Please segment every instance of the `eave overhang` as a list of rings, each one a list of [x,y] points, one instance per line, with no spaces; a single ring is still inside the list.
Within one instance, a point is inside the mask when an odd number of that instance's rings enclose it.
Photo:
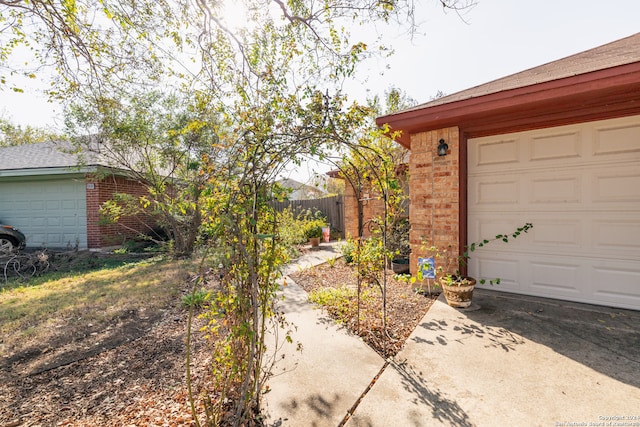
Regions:
[[[411,134],[449,127],[457,126],[468,138],[570,124],[574,123],[640,114],[640,62],[628,64],[528,86],[503,91],[438,105],[423,107],[377,118],[376,122],[378,126],[389,125],[392,131],[401,131],[401,136],[395,140],[409,149]]]
[[[106,173],[131,178],[135,175],[129,171],[128,171],[97,165],[86,165],[88,166],[74,167],[65,166],[57,167],[23,168],[17,169],[4,169],[0,170],[0,179],[4,178],[27,177],[58,176],[62,175],[71,176],[83,176],[87,174],[102,174]]]

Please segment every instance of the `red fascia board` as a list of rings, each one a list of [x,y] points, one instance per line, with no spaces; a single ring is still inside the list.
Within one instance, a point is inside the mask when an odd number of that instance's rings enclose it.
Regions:
[[[481,117],[490,115],[497,110],[503,117],[529,109],[531,105],[553,104],[557,99],[561,99],[568,107],[574,99],[578,107],[589,94],[602,93],[608,91],[619,92],[628,86],[635,91],[640,83],[640,62],[638,62],[542,83],[434,106],[380,117],[375,120],[378,126],[388,124],[392,131],[402,130],[402,134],[398,141],[404,146],[410,149],[410,135],[419,132],[453,126],[468,129],[467,122],[477,122]],[[640,93],[637,100],[640,101]]]

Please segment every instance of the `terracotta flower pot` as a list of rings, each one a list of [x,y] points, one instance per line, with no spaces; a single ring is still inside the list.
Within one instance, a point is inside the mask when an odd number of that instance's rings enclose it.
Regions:
[[[442,281],[440,282],[446,299],[448,304],[449,305],[456,308],[466,308],[471,305],[472,297],[476,282],[476,279],[468,277],[464,277],[466,283],[459,285],[454,284],[450,285],[446,284]]]
[[[311,245],[311,247],[318,247],[320,243],[320,237],[316,237],[312,238],[309,238],[309,241]]]

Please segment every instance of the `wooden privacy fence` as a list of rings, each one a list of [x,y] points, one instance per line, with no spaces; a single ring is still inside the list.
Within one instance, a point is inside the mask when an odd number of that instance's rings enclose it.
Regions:
[[[338,231],[343,238],[344,236],[345,225],[344,222],[344,211],[343,196],[335,196],[318,199],[304,200],[292,200],[280,202],[275,201],[270,203],[278,211],[282,211],[287,208],[291,208],[294,213],[298,213],[307,209],[320,211],[326,216],[330,226]]]

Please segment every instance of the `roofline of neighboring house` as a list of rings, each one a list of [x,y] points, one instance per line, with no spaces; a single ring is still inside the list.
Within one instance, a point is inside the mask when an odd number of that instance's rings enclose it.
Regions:
[[[80,175],[90,173],[96,173],[100,170],[108,170],[109,172],[124,176],[128,176],[127,171],[120,170],[97,165],[88,165],[81,167],[71,167],[67,166],[63,167],[26,168],[16,169],[10,169],[0,170],[0,178],[11,177],[45,176],[52,175]]]
[[[536,84],[446,103],[418,108],[376,118],[377,126],[389,125],[392,131],[401,131],[401,136],[395,140],[410,149],[410,135],[420,132],[456,126],[468,137],[475,137],[547,127],[564,125],[580,122],[640,114],[640,62],[632,63]]]

